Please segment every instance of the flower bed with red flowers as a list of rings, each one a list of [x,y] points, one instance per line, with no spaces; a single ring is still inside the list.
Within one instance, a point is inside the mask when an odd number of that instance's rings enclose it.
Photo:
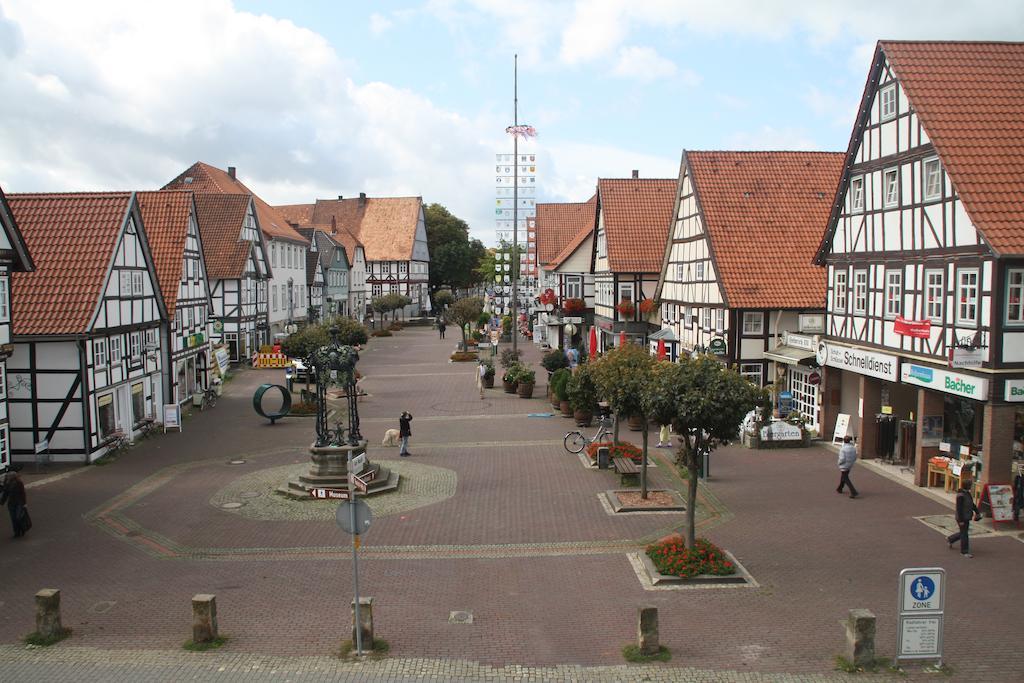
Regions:
[[[595,442],[588,445],[586,450],[588,457],[592,460],[596,460],[598,447],[608,447],[610,450],[610,458],[628,458],[639,464],[642,462],[642,450],[633,444],[626,442],[613,443],[611,442]]]
[[[659,572],[664,575],[678,576],[682,578],[689,578],[700,575],[713,575],[724,576],[736,574],[736,565],[730,561],[722,550],[704,538],[697,538],[693,549],[686,548],[682,543],[674,541],[648,546],[646,552]]]

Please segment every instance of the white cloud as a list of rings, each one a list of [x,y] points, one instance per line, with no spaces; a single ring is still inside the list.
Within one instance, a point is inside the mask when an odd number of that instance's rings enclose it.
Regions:
[[[372,13],[369,18],[370,24],[370,32],[376,36],[385,32],[393,26],[393,21],[390,19],[378,13]]]
[[[678,71],[674,62],[661,56],[652,48],[648,47],[631,46],[620,48],[618,60],[613,70],[613,74],[619,76],[647,82],[673,76]]]
[[[731,149],[785,151],[816,151],[822,148],[802,128],[778,128],[768,125],[763,125],[756,130],[736,132],[726,140],[726,147]]]
[[[570,142],[560,142],[539,148],[538,172],[542,175],[542,191],[549,201],[586,201],[594,192],[598,178],[629,178],[632,170],[638,170],[641,178],[674,178],[678,176],[680,150],[670,150],[675,156],[661,156],[630,151],[608,145],[590,144]]]

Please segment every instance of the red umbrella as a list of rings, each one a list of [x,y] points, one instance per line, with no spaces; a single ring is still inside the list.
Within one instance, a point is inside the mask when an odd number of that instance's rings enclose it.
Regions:
[[[591,359],[596,359],[598,351],[597,350],[597,338],[596,327],[590,327],[589,350],[589,354]]]
[[[619,344],[619,346],[624,346],[627,344],[627,340],[626,333],[623,329],[620,333]]]
[[[659,339],[657,347],[657,360],[664,360],[666,357],[666,347],[664,339]]]

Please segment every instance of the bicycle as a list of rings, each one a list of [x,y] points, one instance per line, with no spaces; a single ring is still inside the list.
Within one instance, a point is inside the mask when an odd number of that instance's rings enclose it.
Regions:
[[[163,423],[150,419],[145,421],[140,425],[139,429],[142,437],[145,438],[159,434],[163,428]]]
[[[203,399],[200,408],[203,410],[214,407],[216,405],[218,396],[214,388],[211,387],[203,391]]]
[[[602,416],[599,420],[599,428],[593,437],[589,439],[579,430],[574,430],[567,433],[564,438],[563,443],[566,450],[571,453],[577,454],[583,451],[589,444],[602,441],[605,437],[611,437],[613,434],[614,417],[610,416]]]

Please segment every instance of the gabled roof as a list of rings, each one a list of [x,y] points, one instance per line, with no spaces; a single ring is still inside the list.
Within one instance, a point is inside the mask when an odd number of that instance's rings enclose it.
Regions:
[[[145,230],[153,255],[159,287],[169,316],[173,318],[182,275],[184,254],[189,226],[189,218],[193,204],[192,192],[178,191],[151,191],[136,193]]]
[[[16,335],[57,335],[86,333],[100,298],[121,229],[134,205],[132,192],[100,193],[11,194],[7,196],[8,203],[35,263],[35,271],[12,273],[12,333]]]
[[[811,262],[831,209],[836,183],[841,175],[845,154],[837,152],[780,152],[684,151],[683,168],[689,173],[727,305],[734,308],[821,308],[825,302],[825,274]]]
[[[254,200],[257,215],[261,229],[268,238],[307,244],[309,242],[293,229],[284,216],[279,213],[277,209],[265,202],[236,178],[232,177],[228,172],[202,162],[197,162],[166,185],[163,189],[172,189],[191,190],[204,193],[239,194],[251,195]]]
[[[315,204],[293,204],[291,205],[276,205],[274,207],[290,225],[301,227],[310,225],[312,222],[313,212]]]
[[[354,267],[358,249],[364,249],[364,260],[365,258],[365,250],[362,244],[354,234],[346,227],[334,225],[325,230],[325,231],[332,240],[344,247],[351,267]]]
[[[0,226],[6,233],[15,255],[13,261],[8,267],[13,271],[34,271],[34,265],[23,237],[11,212],[2,189],[0,187]]]
[[[656,273],[660,271],[674,206],[677,179],[598,179],[598,207],[603,214],[609,271],[616,272]]]
[[[552,269],[557,268],[567,259],[593,234],[596,221],[596,215],[597,199],[596,194],[584,204],[584,214],[590,217],[589,219],[580,223],[580,227],[576,233],[554,258],[553,257],[547,265]]]
[[[316,250],[308,249],[306,251],[305,263],[306,269],[306,283],[309,287],[314,284],[317,270],[322,268],[323,260],[323,256],[320,250],[319,242],[315,242],[316,246]],[[313,243],[317,231],[312,228],[299,228],[298,232]]]
[[[422,197],[357,198],[336,200],[316,200],[311,223],[321,225],[330,224],[333,217],[339,229],[347,229],[363,244],[367,261],[392,261],[411,260],[422,203]]]
[[[297,229],[306,239],[315,240],[316,252],[307,251],[307,276],[308,284],[312,284],[313,275],[309,268],[312,263],[311,257],[316,259],[319,266],[324,270],[328,269],[333,265],[336,253],[340,250],[345,260],[346,267],[350,268],[350,261],[343,245],[333,240],[329,234],[330,226],[310,226]]]
[[[204,258],[207,270],[207,276],[211,279],[237,279],[243,276],[252,247],[250,243],[240,238],[251,199],[251,195],[194,193],[194,198],[200,232],[202,237]]]
[[[564,203],[536,203],[536,248],[537,262],[541,267],[550,264],[566,245],[585,230],[593,230],[595,223],[596,195],[586,202]]]
[[[972,221],[995,253],[1002,256],[1024,254],[1024,76],[1024,43],[925,41],[916,42],[883,40],[878,42],[847,153],[847,169],[851,165],[868,115],[867,106],[878,84],[883,60],[887,59],[942,162]],[[817,257],[821,260],[829,248],[838,218],[838,210],[833,213]],[[846,175],[839,184],[839,193],[845,189]]]

